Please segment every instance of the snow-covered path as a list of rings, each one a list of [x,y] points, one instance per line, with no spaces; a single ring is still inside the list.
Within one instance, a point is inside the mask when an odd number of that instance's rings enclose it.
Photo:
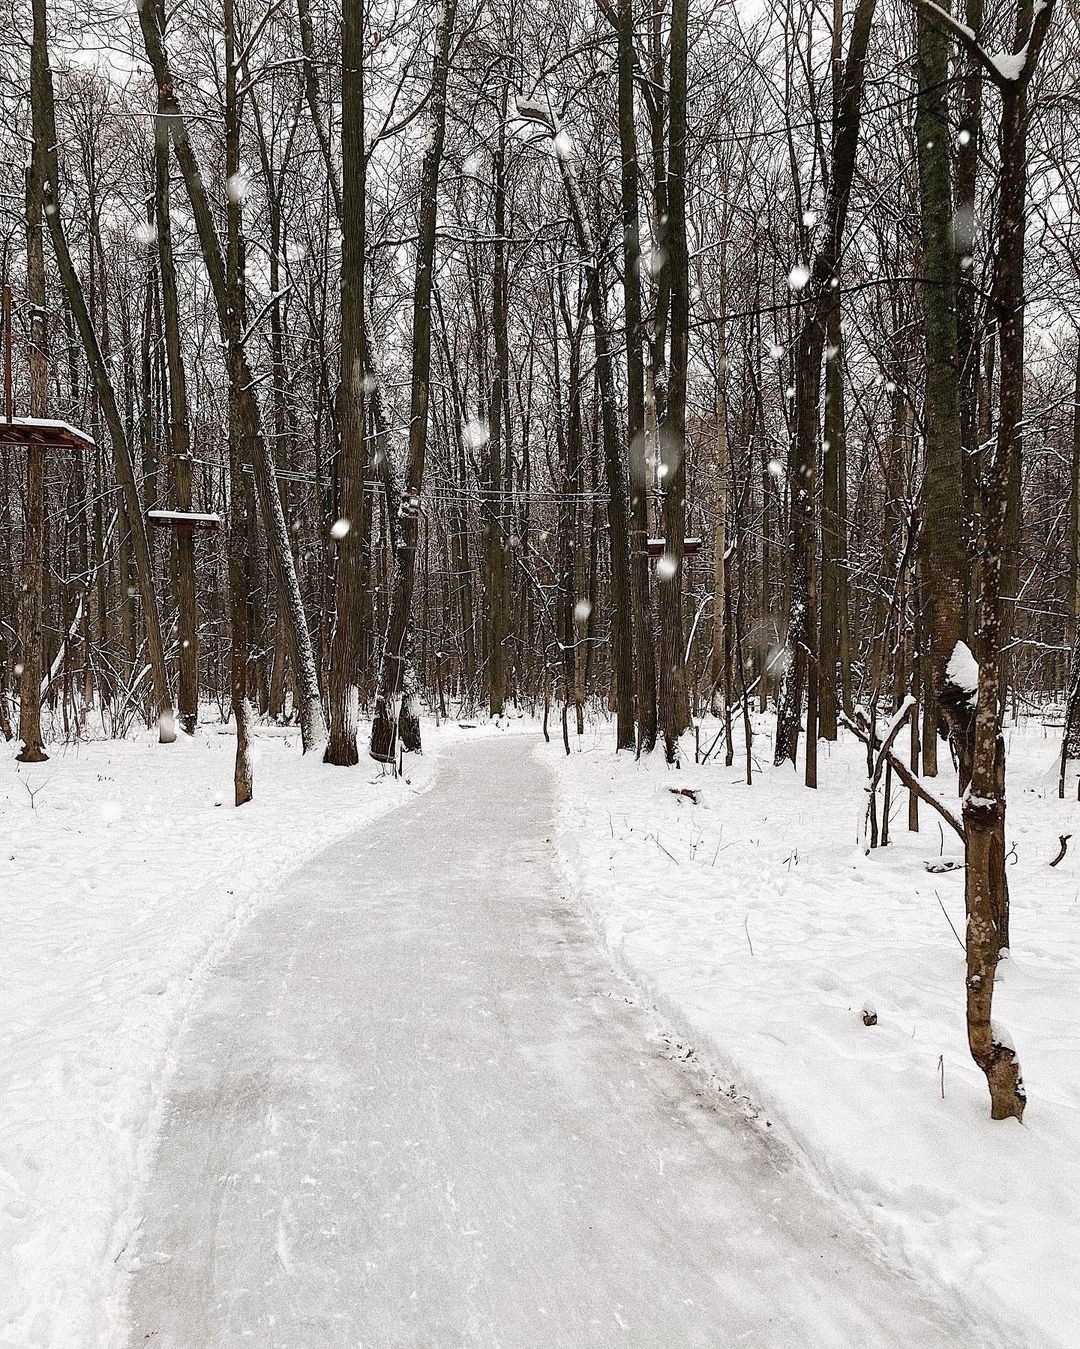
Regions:
[[[809,1349],[995,1344],[959,1323],[916,1285],[877,1262],[776,1146],[724,1099],[706,1094],[627,995],[583,920],[560,896],[552,840],[551,783],[524,737],[461,746],[443,756],[434,790],[311,862],[250,925],[208,983],[205,999],[184,1037],[131,1285],[131,1344],[166,1349],[244,1345],[363,1349],[475,1346],[537,1349],[627,1345],[648,1349],[719,1345]]]

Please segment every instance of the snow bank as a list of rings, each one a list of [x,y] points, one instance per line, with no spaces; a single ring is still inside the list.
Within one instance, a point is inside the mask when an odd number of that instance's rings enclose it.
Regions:
[[[665,1020],[771,1124],[891,1260],[934,1282],[1007,1331],[1008,1342],[1048,1349],[1075,1345],[1080,1316],[1080,1168],[1080,855],[1050,869],[1060,833],[1075,831],[1077,805],[1057,800],[1053,775],[1057,746],[1039,727],[1010,735],[1008,837],[1019,859],[1011,869],[1013,957],[1002,965],[994,1011],[1014,1034],[1030,1099],[1024,1125],[990,1122],[986,1084],[967,1053],[964,1017],[964,956],[941,908],[963,932],[963,871],[929,875],[922,862],[960,855],[960,844],[923,806],[920,834],[907,833],[907,794],[894,794],[893,845],[865,856],[857,846],[865,800],[865,751],[852,741],[821,749],[820,790],[807,791],[789,767],[771,768],[771,726],[763,722],[754,786],[746,787],[739,762],[668,770],[658,753],[642,763],[612,753],[611,736],[594,734],[568,759],[556,743],[538,750],[557,778],[559,801],[559,843],[568,887],[580,894],[617,962],[655,1003]],[[669,788],[701,788],[700,804]]]
[[[298,733],[262,729],[255,744],[255,802],[239,810],[232,808],[233,736],[210,729],[163,748],[147,740],[57,746],[47,764],[17,765],[11,744],[0,759],[0,1241],[0,1346],[88,1349],[122,1342],[122,1281],[131,1252],[139,1186],[150,1164],[173,1043],[201,980],[284,875],[322,847],[414,795],[433,777],[431,753],[411,766],[409,783],[382,775],[374,764],[337,770],[300,754]],[[441,738],[425,726],[427,744]]]

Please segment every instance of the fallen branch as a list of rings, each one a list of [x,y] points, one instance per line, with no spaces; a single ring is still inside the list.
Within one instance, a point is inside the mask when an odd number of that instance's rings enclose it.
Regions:
[[[1060,843],[1059,851],[1055,857],[1049,864],[1052,867],[1056,867],[1065,856],[1067,851],[1067,846],[1069,839],[1073,836],[1070,834],[1059,835]]]
[[[885,750],[885,757],[903,784],[940,815],[948,823],[962,841],[966,838],[963,823],[952,810],[925,788],[920,780],[902,760],[890,750]],[[842,712],[839,720],[866,745],[871,746],[870,733]],[[877,748],[876,744],[871,748]]]

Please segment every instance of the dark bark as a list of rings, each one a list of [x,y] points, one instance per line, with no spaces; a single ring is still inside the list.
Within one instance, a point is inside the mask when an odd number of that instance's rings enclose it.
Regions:
[[[19,733],[23,745],[17,757],[20,762],[41,762],[47,759],[41,729],[42,632],[42,585],[44,569],[45,494],[43,452],[41,445],[27,444],[26,507],[20,604],[19,647],[21,663]],[[44,179],[43,142],[36,136],[26,174],[25,209],[27,245],[27,297],[30,308],[30,366],[29,415],[40,418],[46,415],[48,370],[46,316],[46,290],[42,218]],[[5,335],[11,330],[10,293],[5,291]]]
[[[161,743],[175,740],[175,726],[167,675],[159,610],[154,587],[149,543],[131,455],[130,443],[119,408],[108,367],[69,247],[60,209],[57,145],[53,83],[48,60],[45,0],[33,0],[34,34],[31,61],[31,98],[36,142],[42,147],[43,193],[46,218],[61,280],[83,347],[112,445],[114,467],[131,542],[137,591],[142,604],[154,700]]]
[[[325,740],[325,728],[313,650],[275,470],[262,432],[261,415],[254,393],[255,383],[227,286],[226,268],[210,202],[175,87],[162,32],[161,16],[155,3],[139,5],[140,28],[180,170],[183,177],[215,303],[243,433],[251,455],[255,485],[266,530],[268,555],[278,600],[278,620],[286,624],[291,662],[296,676],[302,740],[306,752]]]
[[[366,448],[365,424],[366,418],[364,328],[364,274],[366,222],[366,165],[363,52],[364,29],[362,0],[345,0],[342,12],[342,182],[341,366],[338,397],[340,500],[343,534],[337,541],[336,602],[328,678],[329,698],[329,737],[323,759],[330,764],[351,765],[358,763],[357,733],[363,633]]]
[[[667,276],[671,295],[669,375],[659,445],[661,464],[664,470],[662,515],[665,550],[658,566],[658,601],[660,634],[659,717],[667,762],[677,761],[678,740],[691,721],[686,681],[682,605],[686,475],[686,414],[690,308],[686,207],[687,137],[687,88],[688,0],[673,0],[670,37],[669,130],[667,185],[667,241],[663,270]]]
[[[230,611],[230,683],[231,705],[236,731],[236,747],[234,765],[234,804],[239,807],[253,799],[253,766],[251,750],[252,711],[248,697],[249,643],[246,564],[249,556],[247,494],[243,487],[243,465],[250,452],[252,427],[241,397],[235,360],[230,369],[228,432],[231,494],[228,534],[228,564]],[[241,205],[239,193],[230,192],[226,210],[225,286],[228,305],[225,335],[231,357],[239,350],[243,308]],[[234,0],[224,0],[225,42],[225,154],[227,178],[233,179],[240,167],[240,118],[235,51]]]
[[[508,286],[506,225],[506,117],[508,90],[504,83],[501,99],[501,112],[493,165],[494,225],[491,322],[495,353],[489,404],[489,435],[486,447],[489,498],[485,534],[489,610],[488,663],[489,712],[494,718],[502,715],[507,694],[508,645],[510,640],[510,593],[506,565],[506,547],[511,530],[507,512],[504,460],[511,462],[509,399]]]
[[[155,120],[155,217],[161,284],[163,332],[168,372],[169,441],[177,511],[190,511],[193,507],[193,485],[186,373],[182,355],[178,287],[172,241],[169,143],[166,124],[160,116]],[[192,529],[180,529],[176,531],[179,656],[179,713],[182,729],[189,735],[195,732],[198,715],[198,636],[196,606],[195,541]]]
[[[444,143],[449,55],[456,15],[456,0],[445,0],[436,32],[430,107],[432,133],[421,171],[419,237],[417,248],[413,306],[411,394],[408,459],[405,490],[399,510],[400,539],[395,550],[388,621],[375,698],[369,754],[378,761],[392,763],[396,758],[397,700],[404,687],[416,561],[416,546],[427,445],[431,339],[431,312],[437,214],[437,194]],[[418,707],[402,705],[402,713],[416,728],[409,727],[409,736],[418,744]]]
[[[817,632],[816,497],[820,427],[821,367],[833,290],[839,289],[842,251],[859,139],[866,57],[876,0],[857,0],[836,110],[828,192],[822,221],[823,243],[814,260],[806,287],[803,313],[795,353],[795,437],[791,459],[790,535],[793,558],[787,635],[774,756],[778,765],[786,758],[795,763],[801,724],[803,694],[810,680],[817,681]],[[808,730],[806,754],[806,785],[816,786],[816,736]]]
[[[621,208],[623,231],[623,279],[627,380],[627,432],[629,487],[631,621],[634,638],[634,695],[638,753],[648,753],[655,747],[657,732],[656,678],[651,583],[648,553],[648,448],[645,430],[645,384],[640,265],[639,184],[640,178],[635,120],[634,79],[635,62],[633,0],[619,0],[617,20],[618,62],[618,111],[621,160]]]

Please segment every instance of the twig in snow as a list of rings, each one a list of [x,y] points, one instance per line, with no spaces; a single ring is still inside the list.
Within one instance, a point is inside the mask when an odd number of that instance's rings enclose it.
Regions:
[[[944,1069],[943,1054],[939,1056],[939,1063],[940,1083],[941,1099],[945,1100],[944,1075]]]
[[[662,851],[678,866],[679,864],[678,860],[661,844],[658,835],[653,835],[653,840],[658,848]]]
[[[948,923],[962,950],[966,951],[966,945],[960,937],[937,891],[935,889],[935,895]]]
[[[1068,840],[1073,836],[1070,834],[1059,835],[1060,843],[1059,851],[1055,857],[1048,865],[1055,868],[1066,855]]]
[[[754,951],[748,928],[748,912],[744,919],[744,930],[750,951],[751,957],[754,958]]]
[[[52,779],[47,779],[35,789],[32,789],[24,777],[21,780],[30,797],[31,807],[32,811],[35,810],[36,797],[42,792]]]

